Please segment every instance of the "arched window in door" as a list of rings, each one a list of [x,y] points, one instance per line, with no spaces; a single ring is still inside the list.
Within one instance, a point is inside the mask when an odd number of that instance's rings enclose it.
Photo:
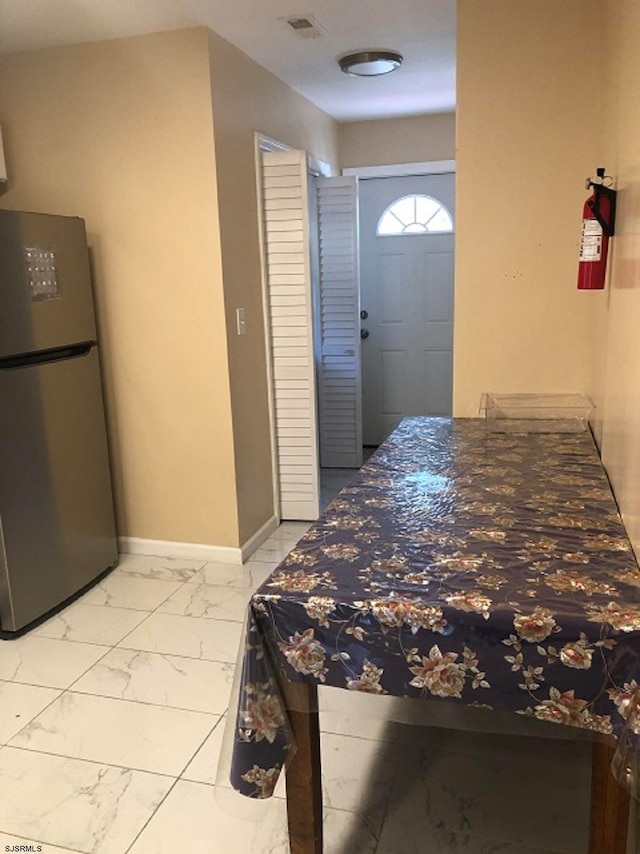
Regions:
[[[453,231],[453,221],[450,213],[440,202],[431,196],[419,194],[414,194],[401,197],[388,206],[378,221],[376,232],[377,236],[391,236],[433,233],[445,233]]]

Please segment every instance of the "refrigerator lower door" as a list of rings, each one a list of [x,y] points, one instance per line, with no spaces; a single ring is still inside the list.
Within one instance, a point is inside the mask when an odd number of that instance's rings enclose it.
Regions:
[[[98,354],[94,346],[83,356],[20,367],[0,368],[0,630],[16,632],[83,588],[118,559]]]

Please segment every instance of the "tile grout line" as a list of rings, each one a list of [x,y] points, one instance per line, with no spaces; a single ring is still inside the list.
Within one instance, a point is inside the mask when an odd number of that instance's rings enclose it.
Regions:
[[[165,794],[151,813],[131,842],[125,850],[124,854],[128,854],[136,843],[151,821],[156,815],[171,793],[176,788],[179,778],[175,778],[173,782]]]
[[[143,625],[149,617],[155,615],[156,611],[144,611],[141,609],[122,609],[147,615],[132,629],[127,631],[125,635],[114,644],[109,644],[105,642],[100,642],[42,635],[33,635],[32,637],[40,640],[51,641],[56,641],[81,645],[85,645],[104,646],[110,648],[115,648],[131,634]],[[242,625],[243,621],[234,619],[215,617],[198,617],[161,611],[157,613],[161,616],[176,617],[185,619],[204,620],[211,622],[231,623],[235,625]],[[100,605],[92,605],[88,607],[106,607],[111,608],[114,606]],[[0,681],[14,681],[5,679],[0,678]]]
[[[118,697],[73,689],[71,685],[68,689],[52,689],[61,691],[60,695],[39,712],[26,726],[35,721],[47,708],[66,694],[75,695],[82,697],[93,697],[97,699],[103,699],[149,707],[171,711],[177,711],[200,715],[206,715],[218,717],[226,713],[223,712],[206,711],[166,705],[143,700],[132,699],[124,697]],[[22,730],[21,730],[11,738],[17,737]],[[12,746],[7,742],[7,746]]]
[[[174,596],[183,590],[186,585],[192,584],[192,582],[187,580],[179,587],[165,598],[150,614],[161,613],[172,615],[171,612],[159,612],[158,609]],[[232,591],[229,599],[239,594],[240,590],[235,590],[225,585],[216,585],[206,584],[206,582],[193,583],[193,587],[198,586],[212,587],[216,589],[227,589]],[[208,619],[215,620],[219,618],[215,617],[200,617],[200,619]],[[244,616],[242,621],[238,620],[225,620],[225,622],[244,622]],[[193,615],[173,614],[173,616],[191,616]]]
[[[38,839],[33,837],[26,837],[19,834],[15,834],[12,832],[5,831],[0,828],[0,832],[10,837],[23,842],[34,842],[37,844],[45,846],[52,846],[63,851],[67,851],[71,854],[91,854],[91,852],[85,852],[78,849],[72,849],[65,845],[55,844],[42,839]],[[46,854],[46,848],[43,848],[43,854]]]
[[[157,613],[167,613],[171,616],[188,616],[190,615],[171,614],[168,612],[160,612],[157,610],[171,598],[182,590],[186,584],[197,584],[188,579],[181,581],[179,586],[158,603],[152,610],[146,609],[128,609],[145,612],[148,615],[135,627],[129,631],[115,644],[109,648],[114,649],[138,628],[146,623],[151,616]],[[146,578],[142,577],[143,580],[162,580],[166,581],[170,579],[162,579]],[[120,606],[112,606],[107,603],[100,606],[103,607],[122,607]],[[232,622],[237,623],[241,621],[233,620],[226,620],[223,622]],[[216,587],[226,587],[226,585],[205,585]],[[205,564],[195,572],[200,572],[206,563]],[[218,618],[198,618],[201,619],[210,619],[214,620]],[[127,576],[124,572],[120,575]],[[141,577],[132,575],[131,577]],[[124,610],[127,610],[125,606]]]
[[[130,703],[141,706],[148,706],[153,708],[164,709],[171,711],[177,711],[203,715],[220,716],[226,712],[208,711],[200,709],[193,709],[186,707],[155,703],[147,700],[142,700],[97,693],[70,688],[65,689],[63,693],[77,695],[82,697],[87,696],[99,699],[113,700],[119,702]]]
[[[111,762],[87,758],[82,758],[65,753],[48,751],[16,745],[11,745],[7,744],[2,747],[24,753],[32,753],[42,756],[56,757],[62,759],[70,760],[71,762],[84,763],[100,767],[104,767],[113,768],[122,771],[129,771],[141,774],[175,780],[180,779],[172,773],[151,770],[135,766],[118,764]],[[215,727],[207,734],[207,739]],[[1,827],[0,832],[6,832]]]
[[[223,722],[228,712],[228,706],[227,708],[218,721],[206,736],[186,763],[178,776],[179,780],[186,779],[183,776],[186,770],[193,761],[206,742],[213,734],[219,726],[224,726]],[[187,781],[188,782],[202,782],[200,781]]]
[[[181,653],[165,652],[157,650],[152,650],[135,647],[117,645],[109,650],[114,651],[122,650],[122,651],[146,653],[150,655],[158,655],[171,658],[183,658],[192,661],[200,661],[206,663],[212,663],[228,665],[236,665],[236,660],[217,658],[210,658],[198,657]],[[232,621],[225,621],[235,625],[243,625]],[[190,620],[195,618],[186,618]]]
[[[108,768],[131,773],[146,775],[157,778],[167,779],[177,781],[174,775],[132,767],[89,759],[82,759],[64,754],[58,753],[50,753],[43,751],[24,748],[16,746],[9,748],[24,753],[35,754],[39,756],[46,756],[69,761],[96,766],[99,768]],[[0,833],[8,833],[8,831],[0,827]],[[53,842],[47,842],[48,845],[53,845]]]
[[[145,823],[127,848],[125,854],[129,853],[144,831],[158,812],[171,793],[177,786],[178,782],[188,782],[203,785],[211,785],[197,781],[186,780],[183,776],[186,770],[193,761],[206,742],[211,736],[224,719],[224,715],[222,715],[219,720],[205,737],[196,750],[186,763],[178,776],[174,781],[162,799],[148,817]],[[215,785],[209,787],[214,789]]]
[[[55,703],[62,699],[63,695],[68,692],[70,685],[66,688],[60,688],[53,686],[43,686],[31,685],[31,687],[52,687],[52,689],[60,691],[60,694],[56,697],[36,714],[28,723],[12,736],[11,741],[15,738],[25,729],[32,724],[35,720]],[[101,661],[107,655],[110,650],[107,647],[105,652],[83,672],[79,678],[82,678],[90,669]],[[11,680],[11,684],[31,684],[29,683],[21,683]],[[78,680],[77,678],[70,683],[71,684]],[[5,746],[10,746],[7,742]]]
[[[227,707],[217,723],[203,741],[182,770],[178,779],[187,782],[202,783],[205,785],[210,785],[217,786],[218,775],[216,770],[216,783],[211,784],[205,783],[200,780],[194,780],[183,776],[189,766],[194,760],[207,741],[219,727],[223,728],[226,726],[229,707]],[[220,753],[222,753],[223,745],[221,745]],[[220,762],[220,756],[218,756],[218,766]]]

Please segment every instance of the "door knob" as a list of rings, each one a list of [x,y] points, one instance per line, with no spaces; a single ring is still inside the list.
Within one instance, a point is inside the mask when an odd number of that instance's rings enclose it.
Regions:
[[[361,339],[366,339],[368,338],[370,333],[369,333],[368,329],[364,328],[363,327],[360,331],[360,335]]]

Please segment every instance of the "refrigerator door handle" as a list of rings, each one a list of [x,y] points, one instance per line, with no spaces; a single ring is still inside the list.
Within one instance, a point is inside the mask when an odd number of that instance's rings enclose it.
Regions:
[[[0,370],[8,370],[15,369],[86,356],[94,345],[94,342],[90,341],[69,346],[54,348],[37,352],[6,357],[0,359]]]

